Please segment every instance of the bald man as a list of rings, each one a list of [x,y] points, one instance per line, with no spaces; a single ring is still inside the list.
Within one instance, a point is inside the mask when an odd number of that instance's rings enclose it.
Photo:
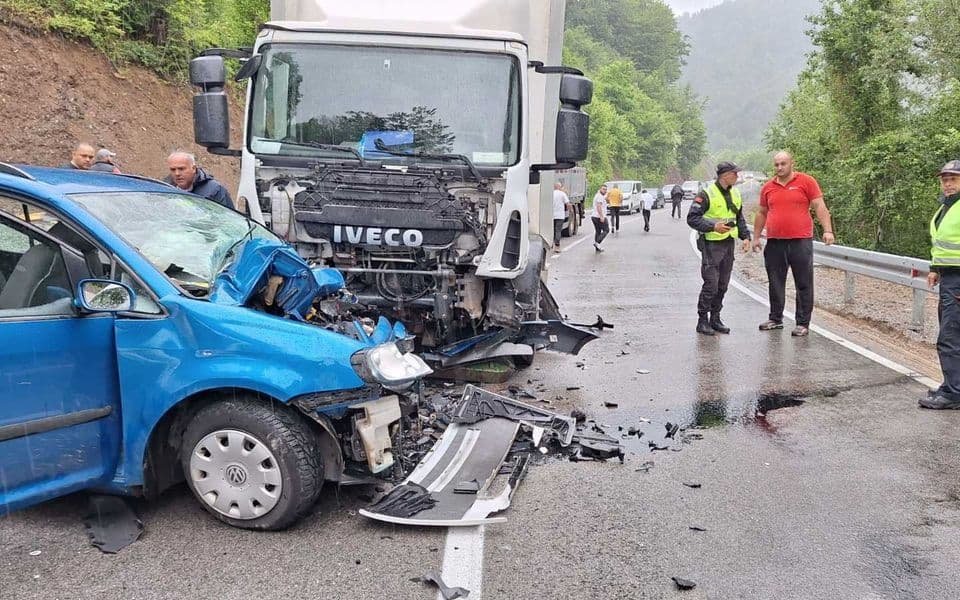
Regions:
[[[835,243],[830,214],[825,204],[819,184],[812,176],[794,170],[794,161],[790,153],[781,151],[774,156],[775,176],[762,187],[760,195],[760,207],[755,218],[753,250],[758,251],[761,246],[761,231],[767,230],[767,244],[763,251],[768,280],[770,308],[769,319],[758,326],[762,332],[782,328],[787,270],[792,271],[796,290],[796,325],[791,334],[797,337],[807,336],[814,303],[813,244],[813,222],[810,212],[812,206],[823,229],[823,242],[829,245]]]
[[[92,145],[85,143],[80,143],[74,149],[69,162],[63,164],[58,168],[81,170],[89,170],[94,163],[95,155],[95,150]]]
[[[166,161],[169,174],[165,179],[165,181],[181,189],[204,197],[232,209],[234,208],[233,202],[229,193],[224,186],[198,166],[194,155],[185,151],[178,150],[170,154]]]

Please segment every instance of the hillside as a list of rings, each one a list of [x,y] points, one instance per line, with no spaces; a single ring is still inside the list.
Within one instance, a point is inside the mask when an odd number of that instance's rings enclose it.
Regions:
[[[681,80],[690,84],[696,93],[707,100],[703,116],[707,129],[709,147],[714,150],[725,148],[742,149],[760,145],[764,130],[775,115],[788,90],[792,88],[813,46],[804,32],[812,27],[804,18],[819,11],[821,0],[729,0],[717,6],[678,18],[679,29],[687,36],[691,47]]]
[[[0,64],[0,98],[4,135],[0,137],[0,161],[54,165],[67,161],[74,145],[82,140],[117,152],[125,171],[156,177],[165,176],[164,158],[177,147],[193,150],[199,163],[224,183],[234,194],[239,177],[239,162],[235,159],[211,155],[193,143],[191,90],[186,87],[165,83],[148,70],[129,66],[117,72],[102,53],[85,46],[46,34],[41,35],[7,24],[0,24],[0,54],[6,58]],[[232,124],[235,130],[241,122],[239,107],[235,105]]]

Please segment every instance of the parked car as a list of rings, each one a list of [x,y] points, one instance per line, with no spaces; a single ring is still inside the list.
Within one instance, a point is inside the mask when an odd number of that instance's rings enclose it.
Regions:
[[[604,183],[610,191],[615,185],[621,190],[623,197],[621,208],[621,214],[639,213],[642,208],[642,204],[640,196],[643,185],[641,181],[635,180],[625,180],[623,181],[611,181]]]
[[[665,197],[660,187],[656,186],[649,186],[642,188],[647,190],[654,198],[654,209],[659,209],[665,207]]]
[[[0,378],[0,475],[0,514],[85,489],[153,497],[183,479],[199,503],[219,520],[247,529],[279,529],[290,525],[311,509],[325,481],[389,471],[393,464],[390,426],[398,422],[410,386],[431,370],[411,349],[413,343],[401,324],[358,322],[342,310],[344,277],[337,270],[309,267],[288,244],[237,211],[153,180],[90,172],[0,164],[0,363],[8,376]]]
[[[699,192],[701,188],[700,182],[695,180],[689,180],[683,182],[681,186],[684,192],[684,200],[692,200]]]
[[[671,200],[671,192],[674,186],[672,185],[666,185],[660,188],[660,192],[663,196],[665,202]]]

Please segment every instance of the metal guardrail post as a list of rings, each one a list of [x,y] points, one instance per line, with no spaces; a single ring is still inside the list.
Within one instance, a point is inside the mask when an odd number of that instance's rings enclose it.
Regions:
[[[849,304],[854,301],[855,291],[855,277],[854,273],[847,271],[844,278],[844,303]]]
[[[914,331],[922,331],[924,327],[925,315],[925,308],[927,292],[921,289],[913,288],[913,295],[912,324]]]

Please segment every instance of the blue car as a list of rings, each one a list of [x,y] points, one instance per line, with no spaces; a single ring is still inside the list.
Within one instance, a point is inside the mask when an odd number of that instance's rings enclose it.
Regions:
[[[394,465],[391,440],[412,385],[429,372],[400,324],[354,320],[340,272],[308,266],[286,243],[242,214],[156,181],[108,174],[0,164],[0,514],[83,489],[153,497],[183,479],[203,507],[223,522],[247,529],[282,529],[311,509],[325,480],[339,481],[386,472]]]

